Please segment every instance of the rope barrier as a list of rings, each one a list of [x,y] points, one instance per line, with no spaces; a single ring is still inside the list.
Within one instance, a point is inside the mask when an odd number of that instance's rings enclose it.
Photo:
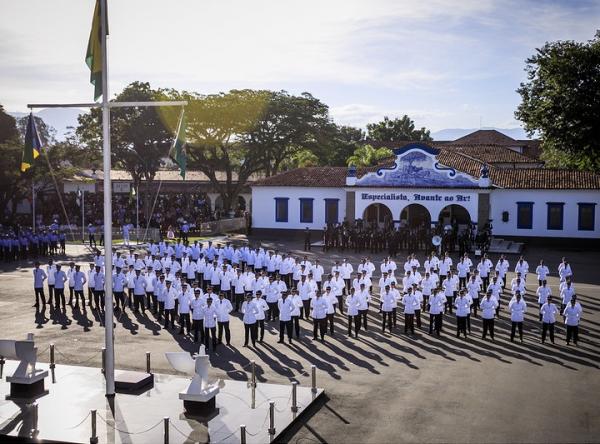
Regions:
[[[177,427],[174,422],[170,420],[169,423],[170,427],[173,427],[179,434],[183,436],[186,440],[189,439],[189,436],[185,434],[179,429]]]
[[[71,429],[74,429],[78,427],[86,421],[91,414],[91,412],[88,412],[88,413],[79,423],[74,426],[65,428],[69,430]]]
[[[94,354],[89,358],[83,361],[79,362],[73,362],[65,355],[55,346],[55,351],[66,360],[68,365],[80,365],[88,363],[98,356],[98,354],[102,352],[99,351]]]
[[[246,433],[251,436],[256,436],[261,432],[266,424],[269,417],[269,411],[268,409],[263,422],[259,429],[260,430],[255,433],[252,433],[247,430],[249,429],[246,429]]]
[[[105,423],[108,426],[119,432],[119,433],[123,433],[129,435],[138,435],[146,433],[152,430],[158,426],[163,424],[164,420],[160,419],[156,424],[142,431],[136,432],[132,432],[124,430],[118,429],[115,425],[111,424],[106,420],[105,420],[99,412],[97,415],[101,421]]]

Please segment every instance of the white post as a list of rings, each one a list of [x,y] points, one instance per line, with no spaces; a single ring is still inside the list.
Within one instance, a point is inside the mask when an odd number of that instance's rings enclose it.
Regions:
[[[82,219],[81,217],[82,223],[82,241],[84,245],[85,243],[85,208],[84,210],[85,202],[85,190],[82,190],[81,200],[82,212]]]
[[[35,197],[36,192],[35,188],[35,184],[32,180],[32,213],[33,223],[32,227],[33,233],[36,233],[36,220],[35,201]]]
[[[140,245],[139,244],[139,186],[137,190],[136,188],[136,244]]]
[[[103,166],[104,178],[103,182],[104,192],[104,231],[105,273],[105,318],[104,322],[105,328],[106,366],[105,370],[106,390],[106,397],[115,396],[114,363],[113,297],[112,290],[112,213],[111,196],[112,192],[111,181],[111,156],[110,133],[110,116],[108,82],[107,43],[107,0],[101,0],[102,71],[102,113],[103,135]]]

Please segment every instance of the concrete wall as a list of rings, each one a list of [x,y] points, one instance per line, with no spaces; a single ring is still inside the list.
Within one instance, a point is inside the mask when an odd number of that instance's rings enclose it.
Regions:
[[[541,237],[568,238],[600,238],[600,191],[584,190],[506,190],[496,189],[491,192],[491,213],[490,217],[493,221],[493,235],[498,236]],[[596,203],[595,212],[595,231],[579,231],[578,226],[578,203]],[[563,225],[563,230],[547,230],[547,202],[564,202]],[[533,202],[533,216],[531,229],[517,229],[517,202]],[[502,214],[506,210],[510,216],[508,222],[502,222]]]
[[[338,206],[338,222],[343,221],[346,207],[346,191],[342,188],[319,188],[297,187],[252,187],[252,228],[297,229],[304,229],[308,227],[312,230],[321,230],[325,225],[325,199],[339,199]],[[313,223],[300,223],[300,198],[313,198]],[[288,198],[288,222],[276,222],[275,213],[275,197]]]

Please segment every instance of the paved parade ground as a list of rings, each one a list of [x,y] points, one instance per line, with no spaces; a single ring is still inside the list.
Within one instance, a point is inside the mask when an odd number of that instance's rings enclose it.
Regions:
[[[247,380],[250,361],[257,360],[259,382],[287,383],[297,381],[303,386],[310,386],[310,364],[317,365],[317,385],[325,389],[326,396],[286,438],[293,443],[327,442],[331,443],[440,442],[502,443],[507,442],[598,442],[600,435],[600,273],[597,253],[527,248],[524,254],[533,270],[542,257],[552,271],[549,280],[554,296],[558,295],[557,265],[564,254],[573,266],[575,287],[584,311],[578,347],[566,346],[564,327],[559,321],[556,345],[541,344],[536,300],[533,294],[537,285],[534,274],[529,275],[524,343],[511,343],[508,336],[510,325],[504,310],[496,324],[496,342],[481,341],[481,318],[472,319],[473,332],[467,340],[455,338],[454,317],[446,315],[442,338],[429,336],[424,327],[414,338],[403,335],[403,316],[393,334],[382,334],[380,319],[374,304],[370,308],[369,330],[357,339],[346,337],[346,320],[337,314],[336,334],[322,343],[312,341],[312,325],[301,320],[302,338],[291,346],[277,343],[279,322],[271,322],[264,343],[255,349],[243,347],[243,325],[239,319],[231,319],[232,347],[221,346],[211,357],[212,377]],[[41,361],[48,362],[48,344],[56,344],[56,362],[100,367],[104,333],[96,312],[88,309],[87,316],[67,306],[66,314],[36,314],[33,305],[32,262],[0,265],[0,338],[23,339],[29,331],[35,333]],[[190,338],[177,335],[178,328],[166,332],[150,313],[146,318],[129,312],[117,319],[115,334],[116,368],[145,369],[145,351],[151,351],[153,372],[174,373],[164,356],[166,351],[197,350]],[[338,251],[323,253],[319,250],[308,254],[319,258],[328,272],[334,261],[346,257],[356,267],[362,254],[343,255]],[[62,263],[72,260],[84,265],[91,257],[85,247],[68,245],[67,256],[56,261]],[[263,246],[301,254],[299,242],[291,241],[284,243],[264,242]],[[377,268],[384,255],[371,255]],[[74,424],[80,418],[64,418],[66,423]],[[505,293],[502,304],[505,311],[509,297]],[[400,269],[405,257],[396,258]],[[509,257],[513,270],[516,257]],[[491,255],[494,265],[498,257]]]

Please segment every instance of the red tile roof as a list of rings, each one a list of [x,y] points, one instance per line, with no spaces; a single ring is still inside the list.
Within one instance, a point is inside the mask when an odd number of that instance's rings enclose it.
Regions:
[[[520,144],[514,139],[496,130],[478,130],[468,134],[449,143],[449,145],[478,144],[489,144],[509,146],[520,146]]]
[[[591,189],[596,190],[600,189],[600,175],[587,171],[580,171],[559,169],[522,167],[513,169],[499,168],[489,164],[491,182],[498,187],[510,189]],[[251,186],[282,186],[305,187],[333,187],[340,188],[345,186],[347,167],[310,167],[308,168],[298,168],[257,181]],[[439,147],[440,151],[438,157],[439,163],[478,178],[483,162],[459,150]],[[372,167],[359,169],[356,173],[358,177],[383,167],[391,167],[394,163],[393,159],[387,159]]]
[[[500,163],[507,164],[525,164],[523,163],[540,164],[542,162],[509,149],[505,145],[489,144],[462,144],[458,145],[453,143],[451,144],[445,144],[437,146],[432,145],[444,151],[455,151],[469,157],[472,157],[480,161],[490,164]]]

